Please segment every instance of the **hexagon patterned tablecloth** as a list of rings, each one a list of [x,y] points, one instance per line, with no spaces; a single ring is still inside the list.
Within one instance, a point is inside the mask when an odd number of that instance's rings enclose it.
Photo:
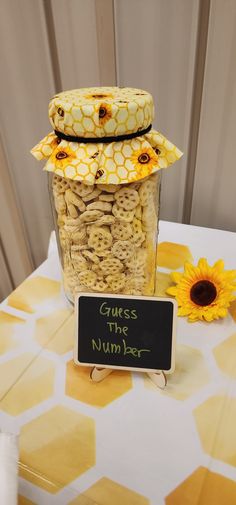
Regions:
[[[235,370],[236,338],[236,303],[231,304],[230,315],[224,320],[211,323],[189,323],[183,318],[178,319],[176,359],[176,370],[169,378],[167,388],[163,391],[158,390],[145,375],[119,371],[114,372],[101,384],[92,384],[89,379],[89,369],[75,367],[72,359],[73,337],[73,313],[61,290],[59,262],[55,253],[3,302],[0,308],[0,395],[1,402],[0,429],[19,433],[20,454],[19,471],[19,504],[24,505],[207,505],[232,505],[236,503],[236,374]],[[232,233],[164,222],[161,221],[158,252],[157,294],[163,295],[170,283],[170,270],[182,269],[185,260],[196,260],[205,255],[211,264],[220,258],[224,259],[226,268],[235,268],[236,235]]]

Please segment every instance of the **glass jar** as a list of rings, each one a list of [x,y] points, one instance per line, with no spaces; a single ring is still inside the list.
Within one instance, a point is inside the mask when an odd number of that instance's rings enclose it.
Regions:
[[[75,293],[79,291],[116,293],[132,295],[153,295],[155,284],[155,270],[157,231],[159,210],[160,174],[156,173],[138,182],[122,185],[105,184],[89,185],[50,174],[49,183],[58,245],[62,267],[65,292],[68,298],[72,301]]]
[[[165,168],[179,158],[182,153],[162,135],[150,128],[154,113],[153,101],[151,95],[145,91],[128,88],[86,88],[61,93],[52,99],[49,106],[49,116],[55,132],[48,135],[31,151],[37,159],[48,158],[45,168],[49,173],[49,185],[66,295],[72,302],[77,291],[89,292],[112,293],[149,296],[154,295],[156,262],[156,247],[159,212],[160,178],[160,169]]]

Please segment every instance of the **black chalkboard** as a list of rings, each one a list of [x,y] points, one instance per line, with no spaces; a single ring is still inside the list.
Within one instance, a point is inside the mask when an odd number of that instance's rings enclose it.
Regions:
[[[95,365],[103,367],[130,369],[145,371],[154,371],[161,370],[172,373],[174,366],[173,345],[176,316],[176,302],[172,299],[148,297],[130,297],[119,295],[108,295],[80,294],[76,301],[76,340],[74,361],[78,364],[85,365]]]

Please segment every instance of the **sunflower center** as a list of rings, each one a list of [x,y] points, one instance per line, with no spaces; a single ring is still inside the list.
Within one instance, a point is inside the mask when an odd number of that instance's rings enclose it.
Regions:
[[[143,153],[138,157],[138,161],[142,164],[148,163],[150,161],[150,157],[148,153]]]
[[[200,306],[207,306],[211,304],[215,299],[217,295],[217,291],[215,285],[211,282],[207,280],[203,280],[196,282],[192,287],[190,291],[190,297],[192,301],[196,304]]]
[[[107,97],[107,95],[101,94],[93,94],[92,97],[95,98],[100,99],[106,97]]]
[[[67,153],[63,151],[59,151],[56,155],[56,158],[60,160],[61,159],[63,159],[68,157]]]
[[[100,107],[99,112],[99,118],[101,118],[105,117],[105,116],[107,112],[105,107]]]

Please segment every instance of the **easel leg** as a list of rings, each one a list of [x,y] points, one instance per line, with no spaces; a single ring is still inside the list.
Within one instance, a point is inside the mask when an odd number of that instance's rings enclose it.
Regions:
[[[94,367],[91,372],[90,375],[91,380],[94,382],[99,382],[103,380],[109,375],[111,374],[113,370],[112,369],[104,368],[98,368]]]
[[[163,371],[158,373],[152,372],[147,372],[148,377],[149,377],[154,384],[160,389],[164,389],[166,387],[167,381],[166,375],[165,375]]]

